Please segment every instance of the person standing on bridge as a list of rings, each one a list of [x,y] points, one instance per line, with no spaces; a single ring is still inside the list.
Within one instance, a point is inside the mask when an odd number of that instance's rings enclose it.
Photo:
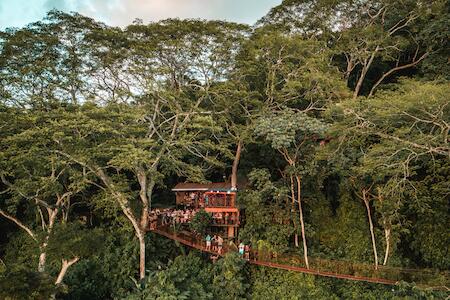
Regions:
[[[223,242],[224,242],[223,238],[219,235],[217,238],[218,253],[221,254],[222,254],[223,250]]]
[[[250,260],[250,245],[246,244],[248,245],[245,245],[244,250],[244,257],[246,260]]]
[[[210,235],[208,234],[205,239],[206,243],[206,249],[207,251],[211,251],[211,241],[212,239]]]
[[[241,256],[245,255],[244,254],[245,245],[244,245],[242,241],[239,245],[238,250],[239,248],[239,255]]]

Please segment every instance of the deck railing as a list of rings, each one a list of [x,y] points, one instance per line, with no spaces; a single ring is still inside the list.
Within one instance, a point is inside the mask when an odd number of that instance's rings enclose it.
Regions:
[[[209,197],[207,201],[205,199],[205,207],[234,207],[234,202],[232,199],[228,198],[219,198]]]
[[[231,219],[225,220],[224,218],[220,219],[217,219],[213,218],[212,223],[212,225],[217,226],[237,226],[239,225],[239,221],[235,219]]]

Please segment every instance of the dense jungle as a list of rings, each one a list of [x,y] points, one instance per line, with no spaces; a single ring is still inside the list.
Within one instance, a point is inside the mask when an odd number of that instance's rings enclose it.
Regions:
[[[173,19],[147,23],[137,19],[125,28],[113,27],[75,12],[49,11],[45,18],[21,28],[9,28],[0,32],[0,299],[441,299],[449,299],[450,239],[450,117],[449,2],[444,0],[284,0],[252,26],[219,20]],[[236,240],[280,255],[297,254],[307,269],[320,259],[368,265],[375,271],[393,267],[435,274],[427,286],[404,278],[394,285],[337,279],[254,265],[231,251],[213,263],[209,255],[147,230],[151,210],[177,206],[172,188],[179,183],[233,182],[238,185],[237,204],[243,216]]]

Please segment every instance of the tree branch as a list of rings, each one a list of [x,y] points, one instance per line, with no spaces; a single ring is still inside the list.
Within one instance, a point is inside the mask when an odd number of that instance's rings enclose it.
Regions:
[[[6,213],[2,210],[0,210],[0,214],[4,216],[6,218],[10,220],[16,224],[21,228],[27,232],[36,242],[37,240],[35,236],[35,235],[30,228],[25,225],[16,218]]]
[[[375,90],[381,83],[387,77],[393,73],[397,71],[412,67],[418,64],[419,63],[429,55],[429,52],[425,52],[423,55],[416,60],[413,60],[411,63],[400,66],[397,66],[393,68],[387,72],[383,74],[379,80],[375,83],[371,89],[369,94],[368,97],[371,97],[373,94]]]

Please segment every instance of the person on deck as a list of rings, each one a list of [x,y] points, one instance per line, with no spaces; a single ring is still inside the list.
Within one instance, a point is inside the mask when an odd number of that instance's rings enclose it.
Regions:
[[[244,254],[245,245],[244,245],[242,241],[239,245],[239,255],[243,256]]]
[[[218,212],[216,215],[217,220],[217,224],[222,224],[223,216],[221,212]]]
[[[213,263],[216,263],[219,257],[218,255],[211,255],[210,257]]]
[[[151,214],[149,218],[150,220],[150,229],[152,230],[156,229],[157,225],[157,218],[156,214]]]
[[[219,235],[217,238],[218,253],[221,254],[222,254],[223,250],[223,242],[224,242],[223,238]]]
[[[168,220],[167,219],[167,211],[163,211],[161,215],[162,215],[162,220],[161,222],[163,226],[166,225]]]
[[[244,250],[244,254],[245,252],[244,257],[247,260],[251,259],[250,258],[250,245],[245,245]]]
[[[191,201],[195,201],[196,195],[196,193],[195,192],[191,192],[190,195],[190,197]]]
[[[230,213],[230,220],[231,224],[235,224],[235,214],[234,213]]]
[[[210,235],[208,234],[205,239],[206,243],[206,249],[207,251],[211,251],[211,241],[212,239]]]
[[[216,252],[217,250],[216,243],[217,239],[217,235],[213,235],[211,242],[212,242],[212,251]]]

